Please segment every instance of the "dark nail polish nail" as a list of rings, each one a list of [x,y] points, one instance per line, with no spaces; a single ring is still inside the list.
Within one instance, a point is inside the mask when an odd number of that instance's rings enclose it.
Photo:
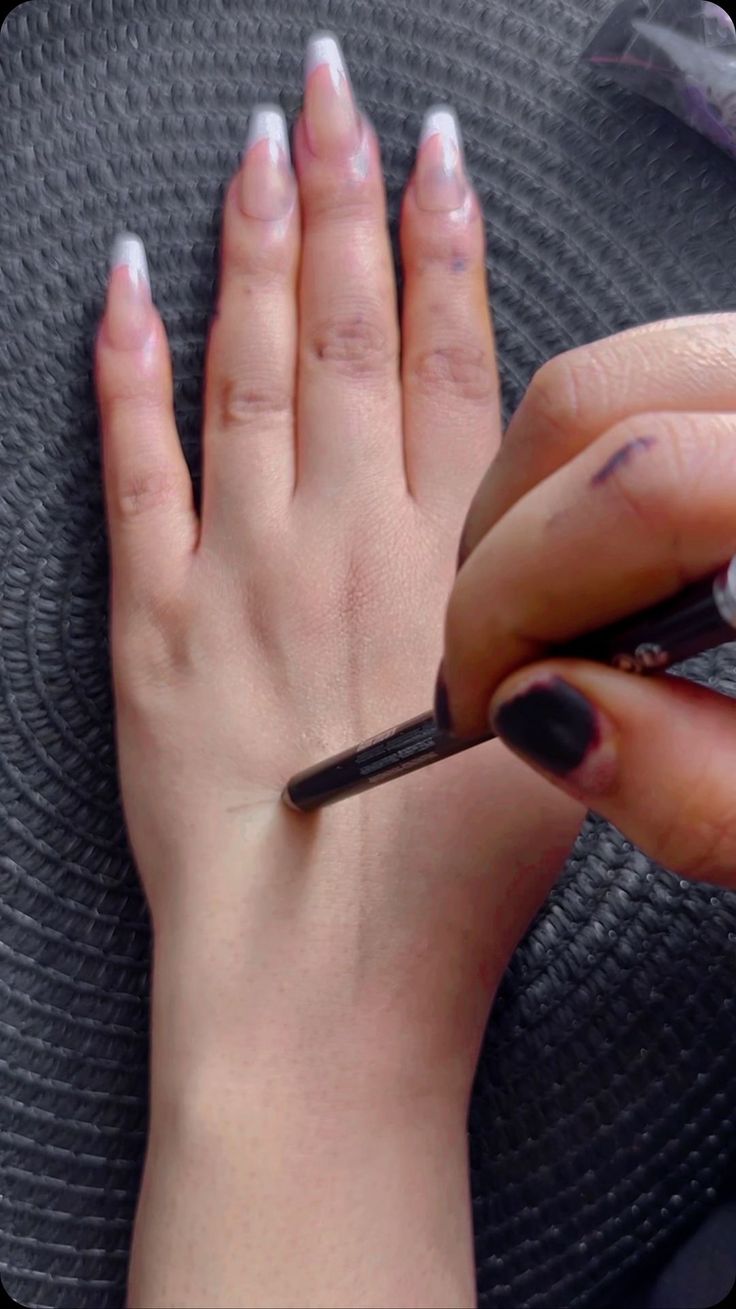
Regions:
[[[437,679],[434,702],[434,712],[435,720],[439,729],[445,732],[452,732],[452,722],[449,707],[447,690],[444,677],[443,666],[441,663]]]
[[[545,682],[534,684],[499,707],[491,727],[506,743],[550,772],[563,776],[580,766],[591,748],[598,743],[600,735],[596,710],[580,692],[559,677]]]

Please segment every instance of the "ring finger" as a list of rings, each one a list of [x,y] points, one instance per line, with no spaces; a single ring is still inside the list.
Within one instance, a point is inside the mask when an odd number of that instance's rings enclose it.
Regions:
[[[205,396],[203,534],[220,536],[240,553],[248,533],[256,541],[265,520],[290,502],[294,484],[294,401],[297,333],[296,282],[299,242],[299,219],[296,182],[291,167],[285,118],[278,106],[262,105],[253,111],[242,167],[232,180],[224,205],[219,302],[208,341]]]

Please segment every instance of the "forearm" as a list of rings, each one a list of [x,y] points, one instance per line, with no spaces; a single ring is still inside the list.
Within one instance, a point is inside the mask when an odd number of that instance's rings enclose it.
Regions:
[[[251,1064],[238,1027],[238,1015],[223,1014],[223,991],[216,987],[210,1001],[200,985],[181,985],[181,965],[156,961],[153,999],[152,1096],[148,1153],[135,1227],[129,1284],[130,1309],[197,1306],[376,1306],[467,1307],[476,1303],[464,1105],[434,1094],[431,1083],[414,1098],[371,1083],[361,1062],[336,1068],[329,1033],[324,1054],[316,1047],[312,1064],[286,1044],[278,1060],[255,1042]],[[199,1040],[198,1029],[210,1009],[212,1021]],[[232,1042],[222,1040],[232,1020]]]

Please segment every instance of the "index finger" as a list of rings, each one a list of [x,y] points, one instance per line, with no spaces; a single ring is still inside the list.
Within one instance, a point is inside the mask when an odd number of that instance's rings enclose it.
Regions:
[[[517,667],[541,658],[552,649],[662,600],[721,566],[736,551],[736,462],[736,415],[674,414],[661,413],[617,426],[522,498],[484,538],[457,577],[446,615],[444,671],[452,729],[462,738],[488,731],[488,703],[498,683]],[[438,721],[443,717],[441,685],[437,699]]]

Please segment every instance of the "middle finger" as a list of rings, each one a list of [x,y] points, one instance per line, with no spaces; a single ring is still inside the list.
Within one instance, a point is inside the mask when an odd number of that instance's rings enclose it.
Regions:
[[[344,486],[353,479],[365,491],[368,477],[399,479],[405,487],[401,426],[398,313],[394,271],[386,222],[385,199],[379,152],[374,132],[357,110],[340,48],[332,35],[313,36],[307,48],[304,113],[297,126],[294,145],[303,209],[303,236],[300,293],[300,317],[297,476],[298,486]]]

